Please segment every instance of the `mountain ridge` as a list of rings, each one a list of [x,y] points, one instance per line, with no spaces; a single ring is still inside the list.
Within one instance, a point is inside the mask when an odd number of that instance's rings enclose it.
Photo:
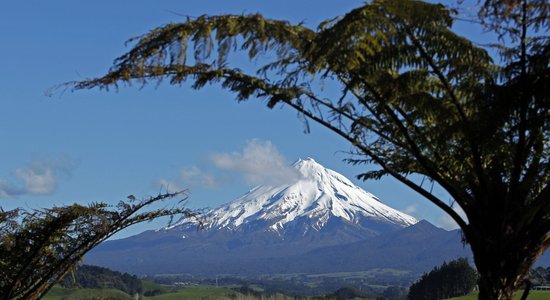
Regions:
[[[377,197],[357,186],[340,174],[324,167],[311,158],[297,160],[292,166],[299,174],[297,181],[292,183],[275,186],[263,185],[255,187],[241,197],[206,213],[204,226],[206,230],[218,229],[240,230],[251,231],[254,226],[281,234],[289,227],[295,227],[292,222],[297,219],[303,218],[309,225],[303,230],[321,230],[331,218],[339,218],[348,223],[358,225],[372,221],[387,225],[386,230],[409,226],[417,222],[415,218],[394,209],[382,203]],[[197,221],[185,219],[165,229],[172,230],[179,227],[183,228],[196,226]],[[383,226],[378,229],[384,231]]]

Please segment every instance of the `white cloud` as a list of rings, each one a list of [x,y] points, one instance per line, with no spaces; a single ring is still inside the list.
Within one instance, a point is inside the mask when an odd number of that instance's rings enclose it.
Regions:
[[[183,168],[180,172],[180,178],[183,183],[189,186],[198,186],[210,188],[216,187],[220,185],[220,180],[215,177],[214,175],[206,173],[197,167],[193,166],[189,168]]]
[[[236,173],[240,175],[247,184],[254,185],[276,185],[288,183],[292,183],[301,178],[302,175],[296,169],[292,168],[276,148],[270,141],[266,141],[252,140],[247,143],[241,152],[221,153],[217,153],[210,155],[208,161],[212,165],[200,167],[194,166],[182,168],[176,178],[168,179],[161,178],[154,183],[154,186],[170,192],[180,191],[186,188],[194,189],[197,188],[216,188],[221,186],[230,182],[234,182],[234,174],[227,174],[227,172]]]
[[[222,183],[221,179],[218,178],[211,174],[205,172],[196,166],[182,168],[179,173],[179,178],[171,180],[162,178],[156,181],[155,186],[160,188],[165,191],[172,192],[182,191],[183,189],[192,188],[202,187],[209,188],[214,188],[220,186]]]
[[[297,179],[301,178],[301,174],[295,169],[291,167],[282,155],[270,141],[253,140],[248,142],[241,153],[237,152],[212,154],[210,158],[212,163],[221,170],[229,171],[239,173],[247,184],[254,185],[259,185],[263,184],[270,185],[276,185],[295,182]]]
[[[56,190],[61,176],[70,176],[75,166],[74,162],[65,156],[55,160],[33,160],[23,167],[19,168],[14,171],[14,175],[16,183],[0,178],[0,198],[15,198],[24,195],[52,195]]]
[[[410,205],[403,210],[403,212],[410,215],[410,214],[414,214],[416,213],[418,209],[417,204],[414,204]]]
[[[50,194],[54,192],[57,186],[57,178],[54,174],[52,169],[48,168],[41,168],[18,168],[15,172],[16,177],[21,180],[24,184],[24,189],[30,194],[45,195]]]

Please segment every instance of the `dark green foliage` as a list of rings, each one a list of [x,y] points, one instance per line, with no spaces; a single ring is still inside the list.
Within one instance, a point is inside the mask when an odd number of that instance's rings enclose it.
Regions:
[[[327,295],[327,297],[332,297],[338,300],[344,300],[358,298],[362,298],[367,296],[366,294],[356,289],[347,287],[345,287],[339,289],[331,295]]]
[[[254,298],[259,298],[264,294],[260,291],[258,291],[253,289],[246,285],[244,285],[237,288],[235,288],[231,289],[241,294],[256,297]]]
[[[393,300],[399,300],[403,299],[403,300],[407,298],[408,291],[406,288],[397,286],[391,286],[387,288],[386,288],[383,293],[383,297],[386,299]]]
[[[38,299],[50,289],[57,281],[68,273],[82,258],[84,254],[103,241],[119,231],[134,224],[152,220],[158,217],[180,215],[194,218],[194,213],[189,210],[175,207],[146,211],[148,206],[178,196],[185,196],[183,192],[161,194],[140,200],[132,199],[128,201],[121,201],[117,206],[112,206],[105,203],[95,203],[85,206],[77,204],[40,210],[27,211],[20,209],[9,211],[0,210],[0,299]]]
[[[133,40],[134,47],[115,61],[114,66],[105,76],[71,84],[75,89],[108,88],[123,83],[159,81],[167,79],[177,85],[189,80],[197,90],[207,84],[220,83],[222,87],[234,92],[239,101],[255,98],[265,99],[267,106],[286,105],[300,112],[304,117],[328,128],[352,144],[356,155],[348,160],[355,164],[373,163],[381,168],[358,175],[364,180],[389,175],[423,196],[447,213],[462,228],[465,239],[471,246],[480,276],[480,299],[511,299],[533,263],[550,245],[550,75],[549,2],[542,0],[485,0],[476,20],[501,37],[500,44],[491,46],[500,50],[500,57],[491,58],[485,49],[452,32],[453,11],[441,5],[411,0],[375,0],[346,14],[323,23],[315,30],[283,21],[268,20],[259,15],[204,16],[181,23],[163,26]],[[234,51],[243,51],[260,64],[251,73],[232,66],[228,55]],[[323,83],[339,87],[341,94],[331,99],[323,96]],[[432,193],[434,183],[445,190],[452,199],[443,199]],[[456,207],[464,210],[465,216],[458,213]]]
[[[120,290],[132,295],[138,293],[142,293],[143,289],[143,285],[140,279],[135,276],[125,273],[124,274],[105,268],[89,265],[82,265],[77,267],[73,273],[66,276],[58,283],[65,288],[75,287],[97,289],[105,289],[112,288]]]
[[[467,295],[472,291],[476,284],[477,280],[477,275],[474,269],[470,267],[466,258],[461,258],[442,265],[423,275],[420,280],[415,283],[409,288],[408,300],[435,300],[444,299]]]
[[[163,293],[163,291],[159,289],[152,289],[154,290],[150,290],[143,293],[144,296],[150,297],[159,295]]]

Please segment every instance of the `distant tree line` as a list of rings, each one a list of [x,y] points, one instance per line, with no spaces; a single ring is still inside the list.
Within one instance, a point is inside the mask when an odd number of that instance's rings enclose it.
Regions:
[[[379,297],[376,299],[393,300],[402,300],[407,299],[408,289],[404,287],[398,286],[389,286],[383,291],[382,296],[383,297]]]
[[[143,286],[142,281],[135,276],[127,273],[122,273],[101,267],[89,265],[80,265],[72,275],[65,276],[60,282],[60,286],[67,288],[73,287],[97,289],[106,288],[110,288],[117,289],[132,295],[137,293],[141,294],[143,291]]]
[[[423,274],[421,278],[409,288],[408,300],[433,300],[444,299],[466,295],[472,291],[476,284],[477,280],[477,276],[476,272],[469,264],[467,258],[460,258],[444,264],[440,267],[436,267],[428,273]]]
[[[534,285],[550,285],[550,267],[543,267],[539,266],[539,267],[532,269],[529,274],[530,279]]]

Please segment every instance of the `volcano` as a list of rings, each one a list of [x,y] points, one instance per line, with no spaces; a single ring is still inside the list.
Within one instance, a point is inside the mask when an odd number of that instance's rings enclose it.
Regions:
[[[340,174],[324,167],[311,158],[297,160],[292,166],[298,175],[295,183],[276,186],[262,185],[254,188],[243,196],[231,202],[205,214],[204,228],[208,231],[217,230],[225,230],[237,232],[258,232],[275,233],[282,238],[289,238],[296,234],[305,235],[311,232],[331,231],[330,226],[335,223],[355,228],[362,237],[374,236],[387,231],[409,226],[418,222],[415,218],[394,209],[382,203],[377,197],[357,186]],[[185,219],[166,229],[171,230],[196,228],[197,224],[195,220]]]

